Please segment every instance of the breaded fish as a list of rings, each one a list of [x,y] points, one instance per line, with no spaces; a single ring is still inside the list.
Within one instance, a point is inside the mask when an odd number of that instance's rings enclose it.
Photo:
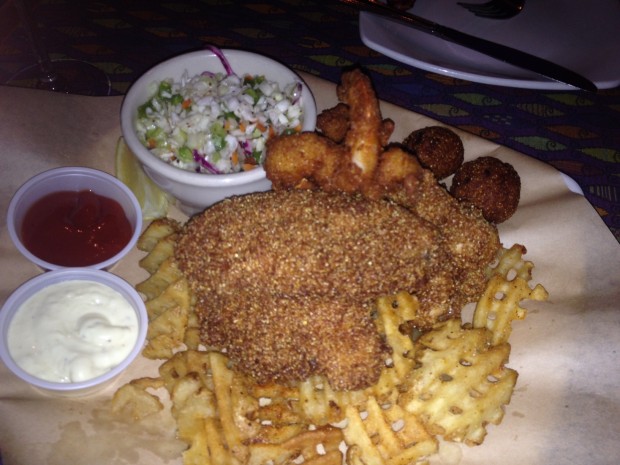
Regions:
[[[258,382],[302,380],[313,374],[325,375],[334,389],[359,389],[376,382],[389,353],[372,320],[372,303],[378,296],[404,290],[414,293],[421,302],[421,325],[460,311],[462,305],[475,296],[464,295],[446,242],[440,230],[407,209],[387,200],[370,200],[359,195],[302,190],[293,190],[255,194],[227,199],[188,221],[177,244],[176,258],[195,295],[202,326],[201,336],[205,344],[226,351],[239,369],[252,375]]]

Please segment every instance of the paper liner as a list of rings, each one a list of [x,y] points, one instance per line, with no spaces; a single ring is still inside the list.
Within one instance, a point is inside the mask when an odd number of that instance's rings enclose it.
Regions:
[[[462,447],[460,464],[501,463],[505,465],[547,465],[573,463],[616,464],[620,451],[620,372],[617,358],[620,348],[620,246],[590,204],[583,197],[570,191],[558,171],[546,164],[457,129],[464,142],[466,160],[489,154],[511,163],[522,178],[522,198],[518,212],[498,229],[505,247],[520,242],[529,250],[525,258],[534,262],[534,282],[541,282],[551,294],[548,303],[526,303],[529,313],[525,321],[514,323],[510,366],[520,372],[517,387],[501,426],[489,426],[485,443],[476,447]],[[181,444],[174,440],[174,426],[165,413],[148,427],[134,428],[114,421],[107,415],[106,404],[115,388],[133,378],[157,374],[158,363],[139,358],[114,386],[87,398],[61,399],[45,396],[19,381],[0,364],[0,447],[3,465],[130,464],[180,464]],[[84,97],[0,86],[0,112],[3,122],[0,128],[0,205],[5,213],[12,195],[25,180],[44,170],[63,165],[84,165],[114,173],[114,152],[120,134],[119,113],[122,97]],[[19,254],[9,239],[4,212],[0,223],[0,303],[25,280],[41,272]],[[392,140],[400,141],[412,130],[439,123],[433,120],[390,104],[382,103],[383,115],[397,122]],[[309,75],[303,75],[315,95],[319,111],[336,103],[335,85]],[[135,284],[147,276],[136,264],[142,254],[137,249],[111,271]],[[184,219],[179,210],[171,209],[171,216]],[[449,463],[438,456],[432,463]]]

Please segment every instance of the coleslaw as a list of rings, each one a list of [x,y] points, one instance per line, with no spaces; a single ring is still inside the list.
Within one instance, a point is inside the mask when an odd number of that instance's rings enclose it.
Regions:
[[[281,89],[278,83],[259,75],[239,76],[233,72],[221,52],[218,56],[224,65],[226,73],[205,72],[191,77],[186,71],[179,80],[168,79],[155,83],[156,91],[150,99],[138,108],[136,131],[141,142],[155,155],[164,161],[179,168],[200,173],[220,174],[246,171],[262,164],[265,157],[265,146],[268,138],[277,135],[299,132],[302,126],[301,82],[291,82]]]

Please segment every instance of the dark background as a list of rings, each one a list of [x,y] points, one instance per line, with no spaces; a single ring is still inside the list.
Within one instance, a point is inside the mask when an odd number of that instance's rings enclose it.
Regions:
[[[547,91],[508,88],[468,82],[419,70],[399,63],[364,46],[359,38],[358,11],[334,1],[289,0],[251,1],[214,0],[105,0],[25,0],[32,11],[45,47],[52,59],[72,59],[86,61],[110,78],[110,95],[122,95],[136,78],[157,62],[186,51],[201,49],[207,42],[221,47],[244,48],[270,55],[299,71],[307,72],[333,82],[338,82],[343,67],[358,64],[370,72],[380,98],[506,146],[546,162],[572,177],[579,183],[585,195],[620,241],[620,92],[618,88],[593,94],[579,91]],[[0,0],[0,84],[8,83],[17,73],[36,64],[26,32],[19,19],[13,0]],[[10,84],[27,87],[36,85],[34,80],[23,79]]]

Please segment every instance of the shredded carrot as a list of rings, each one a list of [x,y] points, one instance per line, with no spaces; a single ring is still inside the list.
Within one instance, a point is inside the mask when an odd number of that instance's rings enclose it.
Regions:
[[[248,163],[244,163],[243,166],[243,170],[245,171],[249,171],[255,168],[256,168],[257,165]]]
[[[233,165],[236,166],[238,164],[239,160],[238,154],[236,150],[232,155],[231,160]]]
[[[246,130],[246,127],[245,123],[241,122],[239,124],[239,129],[243,132],[247,131]]]
[[[147,144],[149,148],[150,149],[155,148],[157,145],[157,141],[155,139],[151,138],[149,140],[148,138]]]
[[[190,99],[185,99],[182,103],[182,108],[185,109],[189,108],[191,106],[192,102],[192,100]]]
[[[259,123],[258,121],[256,126],[259,131],[264,133],[267,129],[267,127],[260,122]]]

